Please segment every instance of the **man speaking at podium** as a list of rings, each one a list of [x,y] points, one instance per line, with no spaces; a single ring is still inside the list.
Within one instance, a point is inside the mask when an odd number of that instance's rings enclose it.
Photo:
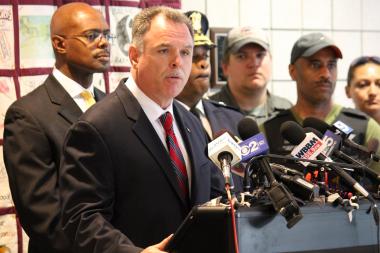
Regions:
[[[63,228],[72,243],[75,252],[163,252],[169,235],[175,232],[190,210],[192,206],[203,203],[223,192],[223,178],[221,173],[204,154],[207,142],[205,134],[198,120],[189,112],[173,100],[182,90],[190,74],[193,50],[193,33],[190,21],[180,12],[167,7],[155,7],[142,10],[134,19],[132,30],[132,42],[128,52],[131,63],[131,77],[123,80],[115,91],[86,113],[69,131],[65,143],[60,177],[63,210],[62,214]]]

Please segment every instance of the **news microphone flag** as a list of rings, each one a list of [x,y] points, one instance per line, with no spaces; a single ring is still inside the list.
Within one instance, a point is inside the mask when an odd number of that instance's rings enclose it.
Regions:
[[[208,144],[208,155],[211,160],[217,165],[220,164],[218,157],[221,152],[228,152],[233,155],[232,156],[231,162],[231,166],[233,166],[241,161],[241,149],[240,147],[230,135],[230,134],[226,132]]]
[[[309,133],[306,133],[306,137],[299,145],[295,147],[291,153],[292,156],[299,158],[312,160],[316,160],[317,156],[321,154],[326,147],[326,144],[315,134],[311,132],[307,132]],[[308,167],[309,162],[299,162],[302,164],[306,167],[307,165]]]
[[[347,136],[353,132],[353,128],[350,127],[341,121],[336,121],[333,125],[335,128],[342,132],[346,135],[347,135]]]
[[[339,147],[341,140],[342,140],[340,136],[337,135],[333,132],[329,130],[327,130],[324,135],[322,141],[326,144],[326,148],[325,149],[322,153],[326,156],[328,156],[332,155],[332,154],[337,147]]]
[[[242,162],[246,162],[250,160],[252,157],[267,154],[269,150],[269,147],[264,135],[264,134],[260,133],[250,137],[250,138],[239,143],[239,145],[241,148],[241,156]]]

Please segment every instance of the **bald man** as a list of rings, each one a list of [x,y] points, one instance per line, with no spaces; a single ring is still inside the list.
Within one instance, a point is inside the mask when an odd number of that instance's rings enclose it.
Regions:
[[[94,87],[92,83],[94,73],[105,71],[109,65],[109,46],[110,32],[109,27],[101,13],[85,3],[71,3],[58,8],[51,19],[51,40],[56,60],[55,67],[44,83],[27,95],[19,99],[9,107],[5,119],[4,144],[4,159],[12,195],[19,218],[23,227],[30,238],[29,245],[29,252],[70,252],[67,240],[63,235],[59,221],[60,207],[57,179],[61,150],[66,131],[89,106],[104,97],[104,93]]]

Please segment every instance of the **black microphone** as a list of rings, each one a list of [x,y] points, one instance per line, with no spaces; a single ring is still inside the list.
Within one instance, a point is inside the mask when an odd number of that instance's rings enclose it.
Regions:
[[[325,156],[319,149],[319,145],[323,144],[321,139],[313,133],[309,133],[306,135],[303,128],[294,121],[287,121],[282,124],[280,128],[281,133],[283,137],[287,139],[291,144],[297,145],[295,149],[298,150],[302,150],[297,154],[307,154],[311,156],[316,155],[316,160],[322,160],[331,159]],[[340,167],[329,164],[328,167],[333,170],[353,188],[367,198],[373,203],[375,202],[372,196],[354,179],[346,172]]]
[[[290,170],[295,171],[284,166],[279,164],[271,163],[271,167],[276,178],[286,185],[295,196],[301,199],[306,200],[311,200],[315,197],[314,196],[319,190],[317,186],[309,182],[304,179],[302,173],[300,177],[298,170],[297,174],[293,174],[291,175],[286,173]]]
[[[306,127],[311,127],[316,129],[322,133],[324,133],[328,130],[334,132],[342,137],[342,144],[347,147],[355,150],[359,151],[364,154],[368,157],[376,161],[380,161],[380,155],[379,157],[376,153],[377,150],[369,150],[367,147],[360,145],[353,141],[349,139],[347,134],[346,134],[339,128],[331,126],[325,122],[319,119],[312,117],[307,117],[303,122],[303,126]],[[372,138],[373,142],[376,140]],[[343,124],[345,123],[341,122],[339,122]],[[378,140],[377,143],[379,142]]]
[[[376,172],[363,163],[357,160],[346,154],[340,150],[335,148],[332,148],[331,156],[332,155],[340,159],[345,162],[358,165],[359,166],[354,169],[360,169],[363,173],[380,182],[380,175]],[[321,132],[313,128],[309,127],[304,127],[305,132],[309,132],[309,131],[314,133],[320,138],[324,140],[324,138]],[[378,141],[374,139],[370,140],[376,141]],[[373,145],[377,145],[375,144],[370,144]],[[327,155],[326,152],[325,155]]]
[[[246,166],[246,171],[250,171],[251,166],[255,167],[259,171],[263,172],[269,184],[269,189],[266,189],[265,191],[270,199],[275,210],[285,217],[287,223],[287,227],[290,228],[294,226],[303,216],[300,212],[300,209],[296,201],[293,197],[284,186],[284,185],[278,182],[273,174],[272,169],[268,160],[265,156],[259,155],[261,156],[253,156]],[[260,132],[256,121],[251,118],[247,117],[238,122],[238,127],[239,135],[244,139],[251,139],[251,137],[256,135]],[[264,143],[268,143],[263,135],[260,140]],[[256,153],[251,150],[247,153]],[[263,145],[268,149],[268,146]],[[257,147],[260,149],[260,145]]]

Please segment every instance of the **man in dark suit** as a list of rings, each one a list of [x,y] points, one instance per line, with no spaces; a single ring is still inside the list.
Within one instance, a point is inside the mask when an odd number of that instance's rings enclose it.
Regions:
[[[242,113],[221,103],[203,98],[203,97],[210,87],[210,74],[209,53],[211,48],[216,47],[206,35],[208,28],[208,22],[207,18],[204,14],[197,11],[190,11],[185,13],[191,20],[194,31],[194,47],[192,67],[189,79],[183,90],[176,98],[178,100],[189,110],[195,114],[200,120],[211,141],[215,135],[222,130],[230,130],[234,135],[238,136],[237,124],[244,116]]]
[[[69,252],[69,246],[67,238],[63,234],[59,223],[60,205],[57,177],[64,137],[67,130],[87,108],[89,104],[94,102],[91,93],[97,101],[104,97],[104,93],[92,86],[93,73],[105,71],[109,65],[109,27],[100,12],[83,3],[71,3],[58,8],[51,20],[51,40],[56,59],[55,67],[44,83],[29,94],[21,98],[11,105],[6,114],[5,120],[4,143],[4,160],[9,180],[12,195],[22,226],[30,238],[29,245],[29,252]],[[85,92],[89,92],[90,96],[86,99],[81,96]]]
[[[129,56],[132,66],[130,79],[123,79],[115,91],[88,111],[69,131],[65,141],[60,176],[61,191],[63,203],[63,223],[64,231],[70,238],[75,252],[163,252],[171,233],[175,232],[190,210],[192,206],[203,203],[223,192],[223,178],[219,169],[211,163],[204,153],[207,144],[206,137],[198,120],[177,102],[173,100],[182,90],[189,76],[191,69],[193,45],[193,34],[190,22],[183,14],[176,10],[163,6],[144,9],[134,19],[132,30],[132,43],[129,49]]]

